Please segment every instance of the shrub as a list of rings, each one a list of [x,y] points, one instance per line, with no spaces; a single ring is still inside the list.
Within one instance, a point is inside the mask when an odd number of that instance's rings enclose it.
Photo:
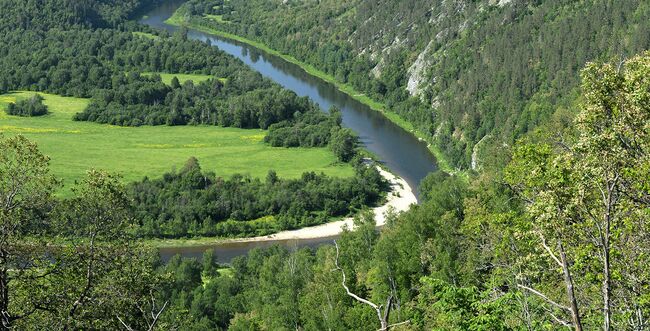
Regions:
[[[24,100],[19,101],[15,103],[10,103],[6,109],[6,113],[10,115],[29,117],[30,116],[42,116],[48,113],[47,106],[43,104],[43,97],[37,94],[32,97]]]

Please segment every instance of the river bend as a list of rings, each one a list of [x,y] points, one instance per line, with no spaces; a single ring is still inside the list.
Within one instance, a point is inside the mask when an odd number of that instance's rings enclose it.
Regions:
[[[204,41],[239,59],[266,77],[301,96],[307,96],[315,102],[326,112],[332,105],[341,109],[343,117],[343,125],[355,131],[359,136],[364,147],[376,155],[392,172],[401,177],[415,190],[425,176],[436,169],[436,161],[424,142],[419,141],[415,136],[390,121],[380,113],[361,103],[339,90],[335,86],[309,74],[298,66],[276,56],[264,52],[246,44],[194,30],[188,29],[188,38]],[[330,243],[333,238],[243,243],[224,243],[204,246],[163,248],[159,250],[164,261],[177,253],[187,257],[200,256],[205,249],[213,248],[220,262],[229,262],[233,257],[244,254],[253,247],[267,247],[276,243],[290,247],[317,246],[323,243]],[[164,23],[185,0],[171,0],[147,12],[147,14],[139,21],[152,27],[173,32],[179,28]]]

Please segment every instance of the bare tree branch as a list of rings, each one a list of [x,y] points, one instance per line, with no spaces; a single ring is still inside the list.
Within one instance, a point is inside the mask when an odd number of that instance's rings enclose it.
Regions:
[[[552,251],[548,245],[547,247],[546,241],[542,233],[540,231],[538,234],[540,237],[543,248],[547,251],[553,260],[562,268],[563,266],[561,262]]]
[[[116,316],[117,318],[120,322],[125,328],[128,331],[134,331],[131,327],[124,322],[119,316]]]
[[[389,325],[388,320],[393,299],[392,295],[388,295],[387,303],[385,307],[374,303],[366,299],[362,298],[350,291],[349,287],[346,284],[346,276],[344,270],[340,267],[338,263],[339,257],[339,247],[336,241],[334,241],[335,246],[336,250],[336,255],[335,262],[336,270],[340,271],[342,275],[342,286],[346,291],[347,295],[351,297],[360,302],[370,306],[376,311],[381,327],[378,331],[386,331],[391,327],[399,325],[408,323],[408,321],[401,322]]]
[[[152,293],[152,303],[150,312],[152,319],[150,322],[146,314],[140,305],[138,305],[138,309],[142,312],[144,321],[145,321],[148,327],[147,331],[153,331],[161,315],[164,311],[168,305],[169,301],[165,301],[162,307],[158,310],[156,310],[155,299]],[[134,329],[118,316],[116,316],[117,318],[127,331],[134,331]]]
[[[556,307],[567,311],[571,311],[572,310],[568,307],[555,302],[542,293],[534,289],[527,286],[521,284],[517,284],[517,286],[530,292],[536,295],[552,305]]]
[[[387,330],[393,327],[406,324],[410,323],[410,320],[406,320],[406,321],[395,323],[388,325],[386,329]],[[383,330],[378,330],[381,331]]]
[[[346,284],[346,276],[344,270],[340,267],[338,263],[339,253],[339,249],[338,245],[335,240],[336,253],[337,251],[335,263],[336,267],[336,270],[340,271],[342,275],[342,285],[346,291],[347,294],[351,297],[360,302],[368,305],[372,307],[373,309],[378,310],[379,306],[372,302],[358,296],[350,291],[348,286]],[[379,316],[381,320],[381,313],[379,313]]]
[[[551,312],[549,310],[548,314],[558,323],[566,327],[572,327],[573,325],[569,322],[566,321],[559,318]]]

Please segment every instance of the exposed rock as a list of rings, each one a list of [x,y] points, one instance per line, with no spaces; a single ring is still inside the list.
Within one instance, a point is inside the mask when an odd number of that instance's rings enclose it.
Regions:
[[[479,147],[483,141],[484,142],[487,139],[489,139],[490,135],[486,135],[473,146],[473,149],[471,157],[471,169],[476,171],[480,171],[480,167],[478,157],[479,151]]]
[[[371,71],[371,75],[375,78],[380,78],[383,66],[385,62],[383,56],[378,63]]]
[[[513,0],[490,0],[489,3],[491,5],[495,5],[501,7],[502,7],[510,3]]]
[[[433,41],[430,41],[424,50],[418,56],[415,62],[411,66],[408,70],[409,77],[406,89],[408,90],[411,95],[415,96],[419,94],[422,90],[420,87],[421,82],[425,77],[426,70],[431,64],[429,60],[429,54]]]

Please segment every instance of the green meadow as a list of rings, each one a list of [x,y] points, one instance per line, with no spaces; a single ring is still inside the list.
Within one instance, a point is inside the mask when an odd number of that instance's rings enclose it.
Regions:
[[[161,126],[123,127],[86,122],[74,122],[72,116],[86,107],[90,100],[45,94],[40,94],[45,98],[44,103],[49,107],[49,114],[38,117],[19,117],[7,115],[4,111],[8,103],[32,96],[34,92],[16,92],[0,96],[0,134],[9,135],[21,134],[36,142],[43,153],[50,156],[52,173],[64,180],[63,196],[69,194],[71,184],[83,177],[89,168],[101,169],[121,174],[125,181],[141,180],[144,176],[156,177],[175,168],[180,168],[190,156],[197,157],[203,169],[225,177],[238,173],[264,178],[270,169],[274,169],[280,177],[296,178],[306,171],[322,172],[334,176],[353,176],[353,170],[350,165],[338,163],[333,153],[324,148],[282,148],[270,147],[263,142],[266,131],[208,126]]]
[[[173,77],[177,77],[181,85],[187,81],[193,81],[194,84],[198,84],[213,77],[209,75],[193,74],[178,74],[162,73],[158,72],[154,73],[146,72],[148,73],[142,73],[143,76],[150,76],[154,74],[158,74],[161,78],[162,82],[167,85],[171,85],[171,80],[172,82]],[[225,78],[217,78],[221,81],[225,83],[227,79]]]
[[[133,35],[149,39],[154,40],[158,40],[161,39],[157,36],[149,33],[141,32],[133,32]]]

